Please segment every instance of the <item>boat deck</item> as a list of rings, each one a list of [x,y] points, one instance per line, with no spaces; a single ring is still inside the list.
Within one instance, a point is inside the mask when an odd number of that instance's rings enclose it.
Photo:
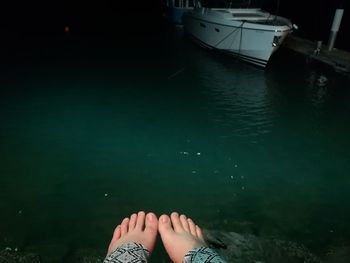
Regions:
[[[219,13],[225,17],[225,19],[230,20],[235,20],[251,22],[259,24],[272,25],[280,26],[285,24],[287,22],[279,20],[276,16],[262,10],[258,9],[247,10],[241,9],[212,9],[215,11]]]

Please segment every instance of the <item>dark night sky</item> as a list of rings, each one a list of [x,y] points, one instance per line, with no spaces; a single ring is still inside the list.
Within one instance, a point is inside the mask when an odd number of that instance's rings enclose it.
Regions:
[[[1,9],[3,14],[0,19],[0,28],[3,33],[38,33],[42,34],[53,33],[62,33],[65,25],[69,25],[72,31],[78,33],[99,33],[117,35],[128,32],[134,34],[139,32],[148,33],[156,32],[162,26],[161,13],[161,0],[145,1],[147,0],[121,1],[111,1],[103,0],[91,2],[75,1],[66,2],[62,1],[51,0],[49,1],[7,1],[7,3],[2,3]],[[338,36],[337,46],[344,49],[350,50],[350,43],[346,36],[350,23],[350,1],[334,0],[281,0],[279,12],[282,16],[286,16],[299,26],[299,34],[312,40],[322,39],[327,42],[330,26],[331,26],[335,8],[342,2],[345,9],[341,30]],[[263,8],[275,13],[277,0],[256,0]],[[207,4],[211,4],[217,2],[213,0],[207,0]]]
[[[156,21],[158,24],[161,12],[159,2],[154,0],[152,4],[146,4],[146,1],[124,1],[124,4],[119,4],[123,1],[111,1],[101,0],[93,2],[76,1],[66,2],[51,0],[49,1],[43,1],[9,2],[2,6],[5,16],[1,18],[1,26],[7,30],[22,32],[38,32],[42,33],[55,32],[59,32],[67,24],[77,32],[117,32],[128,28],[133,30],[137,28],[142,29],[149,22],[154,26]]]

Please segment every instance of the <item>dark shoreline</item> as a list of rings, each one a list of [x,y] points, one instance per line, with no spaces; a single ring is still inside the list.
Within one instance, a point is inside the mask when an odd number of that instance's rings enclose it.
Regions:
[[[328,250],[322,255],[316,255],[309,250],[305,245],[294,242],[271,237],[260,237],[250,234],[240,234],[235,232],[231,232],[208,230],[203,230],[207,244],[218,252],[227,262],[244,263],[264,262],[273,263],[277,263],[281,262],[288,263],[297,263],[301,262],[314,263],[346,263],[350,255],[350,249],[345,246],[330,246]],[[13,263],[17,262],[26,263],[38,263],[53,262],[47,258],[43,259],[40,255],[35,253],[18,251],[17,249],[6,248],[0,250],[0,263]],[[101,251],[95,251],[87,249],[81,249],[76,251],[72,254],[61,259],[57,259],[55,262],[98,263],[103,263],[104,257]]]

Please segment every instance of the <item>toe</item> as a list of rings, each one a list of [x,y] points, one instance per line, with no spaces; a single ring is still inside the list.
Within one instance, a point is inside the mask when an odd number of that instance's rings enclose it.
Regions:
[[[199,226],[197,224],[196,226],[196,231],[197,237],[203,240],[203,235],[201,230]]]
[[[173,232],[174,232],[173,229],[171,225],[171,221],[169,217],[169,216],[164,214],[159,217],[158,228],[161,235],[162,235],[170,231]]]
[[[156,237],[158,229],[158,221],[156,215],[153,213],[148,213],[146,216],[145,224],[145,228],[144,233],[145,231],[146,235],[150,237],[151,239]]]
[[[131,215],[129,223],[129,231],[133,230],[135,228],[136,224],[137,214],[135,214],[135,213]]]
[[[187,217],[184,215],[180,215],[180,221],[183,228],[186,232],[190,232],[189,226],[188,224]]]
[[[180,232],[184,231],[184,230],[180,221],[179,214],[177,212],[173,212],[171,215],[171,222],[175,231],[176,232]]]
[[[157,232],[158,222],[156,215],[153,213],[149,213],[146,215],[145,226],[145,231],[153,231]]]
[[[121,224],[121,236],[123,236],[127,234],[128,230],[129,218],[124,218],[124,219]]]
[[[193,219],[188,218],[187,221],[189,226],[190,232],[193,236],[197,237],[196,228],[196,226],[192,220]]]
[[[138,211],[136,222],[136,226],[135,228],[139,230],[143,230],[145,225],[145,212],[141,211],[139,213]]]
[[[121,227],[119,224],[115,229],[114,231],[112,240],[118,240],[121,236]]]
[[[110,254],[112,252],[113,248],[115,242],[120,239],[121,235],[121,227],[119,224],[115,229],[113,235],[113,236],[108,248],[108,254]]]

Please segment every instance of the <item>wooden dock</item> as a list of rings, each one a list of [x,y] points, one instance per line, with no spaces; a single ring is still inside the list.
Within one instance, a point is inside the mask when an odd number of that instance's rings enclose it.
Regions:
[[[331,50],[333,51],[328,51],[327,47],[323,45],[317,52],[317,43],[313,41],[307,40],[293,35],[289,35],[285,40],[282,45],[284,47],[305,55],[309,61],[316,61],[329,66],[333,68],[336,72],[343,73],[350,76],[350,53],[342,50],[336,49]]]

